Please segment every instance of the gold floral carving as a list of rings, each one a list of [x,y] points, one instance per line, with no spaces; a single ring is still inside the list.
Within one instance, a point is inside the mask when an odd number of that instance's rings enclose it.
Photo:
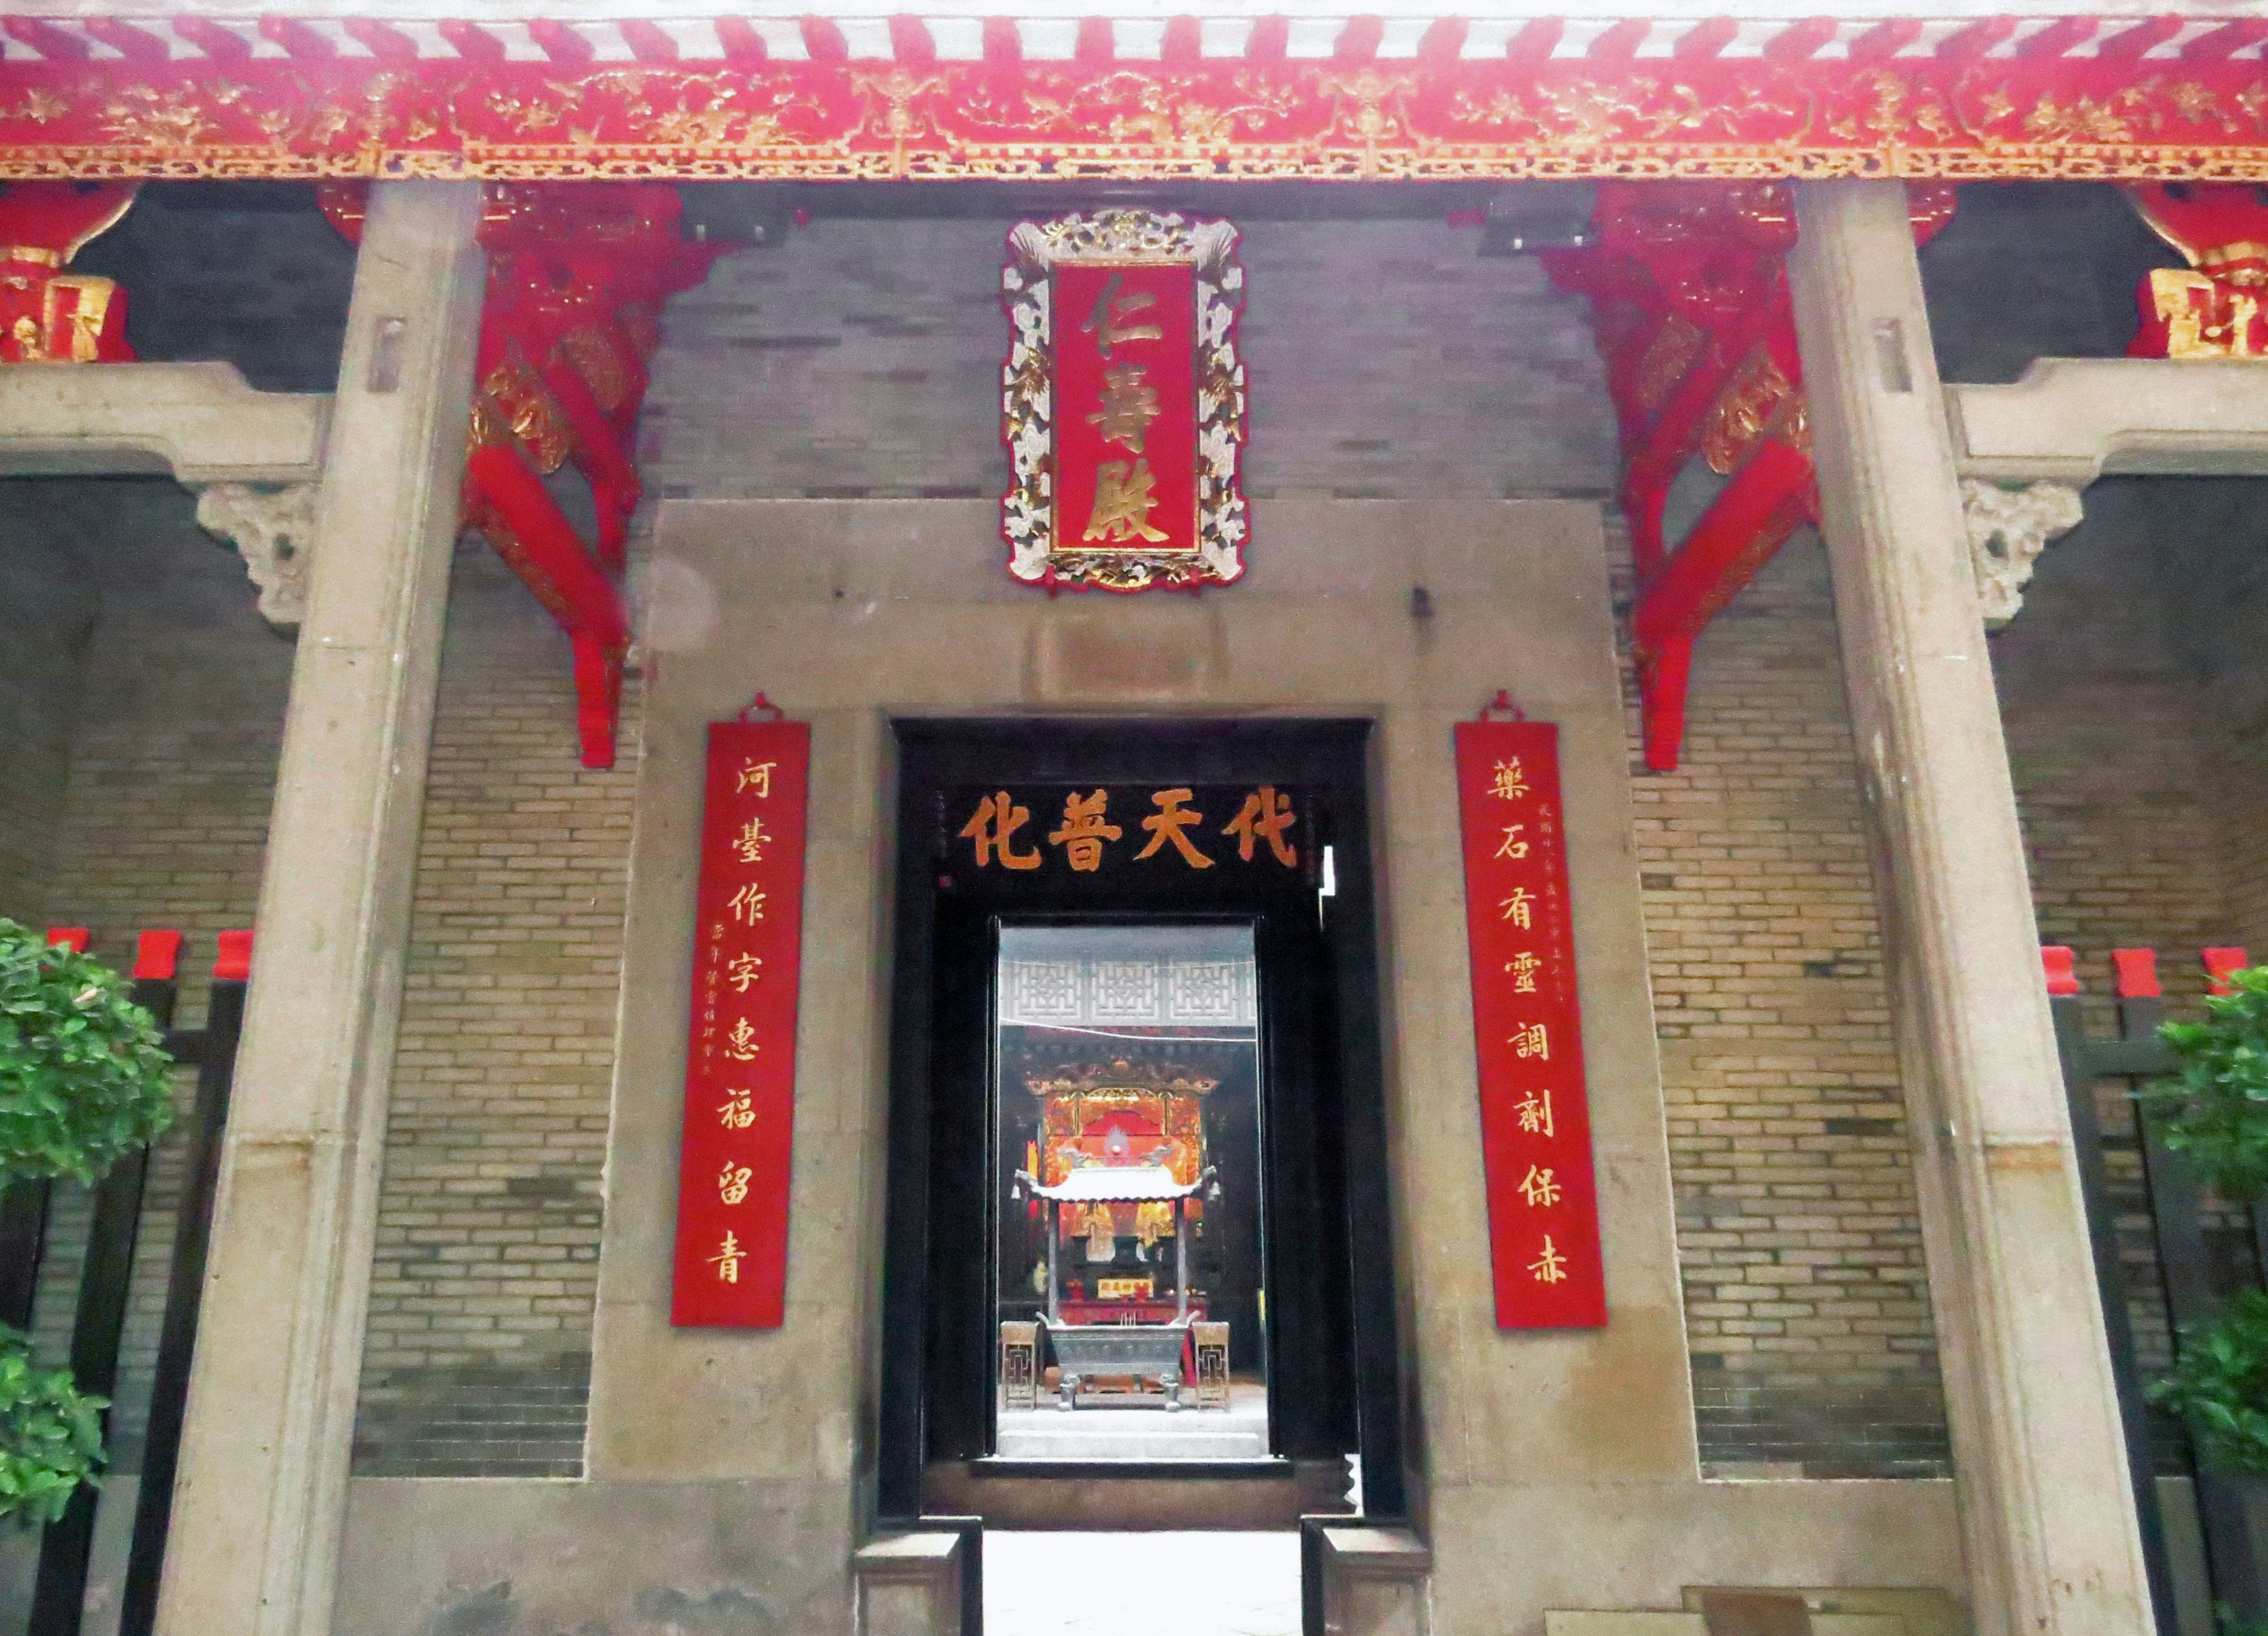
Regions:
[[[548,475],[558,469],[573,448],[573,436],[563,409],[526,360],[514,349],[481,382],[480,399],[493,413],[486,430],[491,432],[498,424],[518,440],[539,471]],[[476,421],[475,441],[499,441],[494,436],[482,436],[481,424]]]
[[[100,276],[63,274],[48,279],[43,293],[44,335],[52,337],[57,333],[61,322],[60,297],[67,293],[75,298],[69,319],[70,363],[97,362],[99,357],[99,339],[116,287],[114,280]]]
[[[2149,287],[2156,316],[2166,324],[2166,357],[2176,359],[2261,358],[2264,355],[2254,341],[2260,302],[2254,291],[2223,284],[2206,275],[2188,269],[2159,268],[2149,271]]]
[[[1464,63],[1116,64],[1099,73],[1071,64],[775,64],[769,67],[424,63],[353,67],[257,61],[176,75],[130,61],[0,64],[0,174],[18,179],[135,176],[577,179],[1359,179],[1994,177],[2268,181],[2268,79],[2257,63],[2110,67],[2103,58],[2055,64],[1918,60],[1908,69],[1760,62],[1664,67]]]
[[[610,338],[600,328],[586,326],[569,331],[561,340],[561,349],[570,365],[583,380],[601,409],[610,413],[621,408],[630,394],[629,372]]]
[[[1766,347],[1760,343],[1743,360],[1719,392],[1704,419],[1700,449],[1710,469],[1720,475],[1731,475],[1749,456],[1759,439],[1770,433],[1791,442],[1804,436],[1800,394],[1774,364]],[[1792,410],[1796,424],[1791,436],[1786,424]]]
[[[1707,338],[1705,332],[1683,316],[1675,313],[1668,313],[1648,345],[1636,370],[1631,389],[1635,402],[1649,415],[1658,412],[1676,384],[1699,356]]]

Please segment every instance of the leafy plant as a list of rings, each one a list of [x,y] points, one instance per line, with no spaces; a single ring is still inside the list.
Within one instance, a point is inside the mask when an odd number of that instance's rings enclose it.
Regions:
[[[171,1061],[154,1021],[114,971],[87,955],[55,947],[18,923],[0,917],[0,1185],[64,1177],[91,1185],[127,1153],[154,1141],[173,1117]],[[94,1483],[103,1463],[103,1398],[78,1392],[70,1369],[36,1367],[27,1336],[0,1324],[0,1514],[26,1526],[59,1521],[81,1483]]]
[[[2188,1422],[2198,1455],[2214,1470],[2246,1476],[2268,1476],[2268,1290],[2242,1291],[2227,1301],[2209,1321],[2183,1328],[2174,1371],[2149,1388],[2150,1399],[2176,1411]]]
[[[107,1400],[77,1391],[69,1368],[40,1369],[33,1362],[28,1338],[15,1330],[0,1325],[0,1516],[26,1526],[59,1521],[80,1483],[96,1484],[104,1461],[101,1419]]]
[[[154,1141],[173,1116],[169,1058],[150,1013],[133,1003],[125,981],[92,957],[53,947],[18,923],[0,918],[0,1180],[64,1176],[91,1185],[125,1153]]]
[[[2227,978],[2231,992],[2207,997],[2204,1022],[2161,1024],[2160,1034],[2176,1056],[2179,1075],[2142,1094],[2143,1109],[2158,1124],[2169,1146],[2188,1154],[2199,1176],[2227,1199],[2243,1200],[2268,1189],[2268,966],[2232,971]]]

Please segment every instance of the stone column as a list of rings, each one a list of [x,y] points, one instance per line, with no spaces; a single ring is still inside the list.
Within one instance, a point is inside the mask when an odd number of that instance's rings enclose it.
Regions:
[[[1916,1178],[1954,1448],[1964,1548],[1978,1636],[2131,1636],[2151,1630],[2149,1602],[2012,785],[1903,185],[1892,181],[1797,185],[1800,242],[1789,268],[1849,698],[1872,822],[1897,1041],[1915,1145]]]
[[[318,1636],[330,1629],[335,1571],[342,1525],[387,1109],[483,282],[479,184],[406,182],[375,186],[362,241],[318,505],[308,607],[298,640],[258,915],[255,965],[225,1144],[158,1618],[161,1636]]]

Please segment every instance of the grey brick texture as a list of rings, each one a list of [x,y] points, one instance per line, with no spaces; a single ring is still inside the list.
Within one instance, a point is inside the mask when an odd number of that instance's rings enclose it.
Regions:
[[[578,765],[566,640],[524,589],[484,548],[460,553],[452,597],[422,834],[370,1304],[355,1469],[370,1475],[574,1475],[580,1470],[599,1247],[628,855],[637,757],[635,687],[614,770],[590,771]]]

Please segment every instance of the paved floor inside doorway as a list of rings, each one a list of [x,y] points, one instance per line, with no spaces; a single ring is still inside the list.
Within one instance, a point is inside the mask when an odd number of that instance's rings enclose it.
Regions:
[[[1300,1538],[1294,1531],[1097,1533],[986,1530],[983,1538],[984,1636],[1300,1636]]]
[[[996,1453],[1001,1458],[1035,1460],[1256,1460],[1269,1457],[1267,1395],[1263,1384],[1239,1381],[1232,1385],[1228,1407],[1197,1410],[1192,1394],[1184,1394],[1184,1408],[1168,1412],[1160,1395],[1122,1398],[1083,1396],[1075,1411],[1063,1411],[1051,1396],[1035,1410],[999,1410]]]

